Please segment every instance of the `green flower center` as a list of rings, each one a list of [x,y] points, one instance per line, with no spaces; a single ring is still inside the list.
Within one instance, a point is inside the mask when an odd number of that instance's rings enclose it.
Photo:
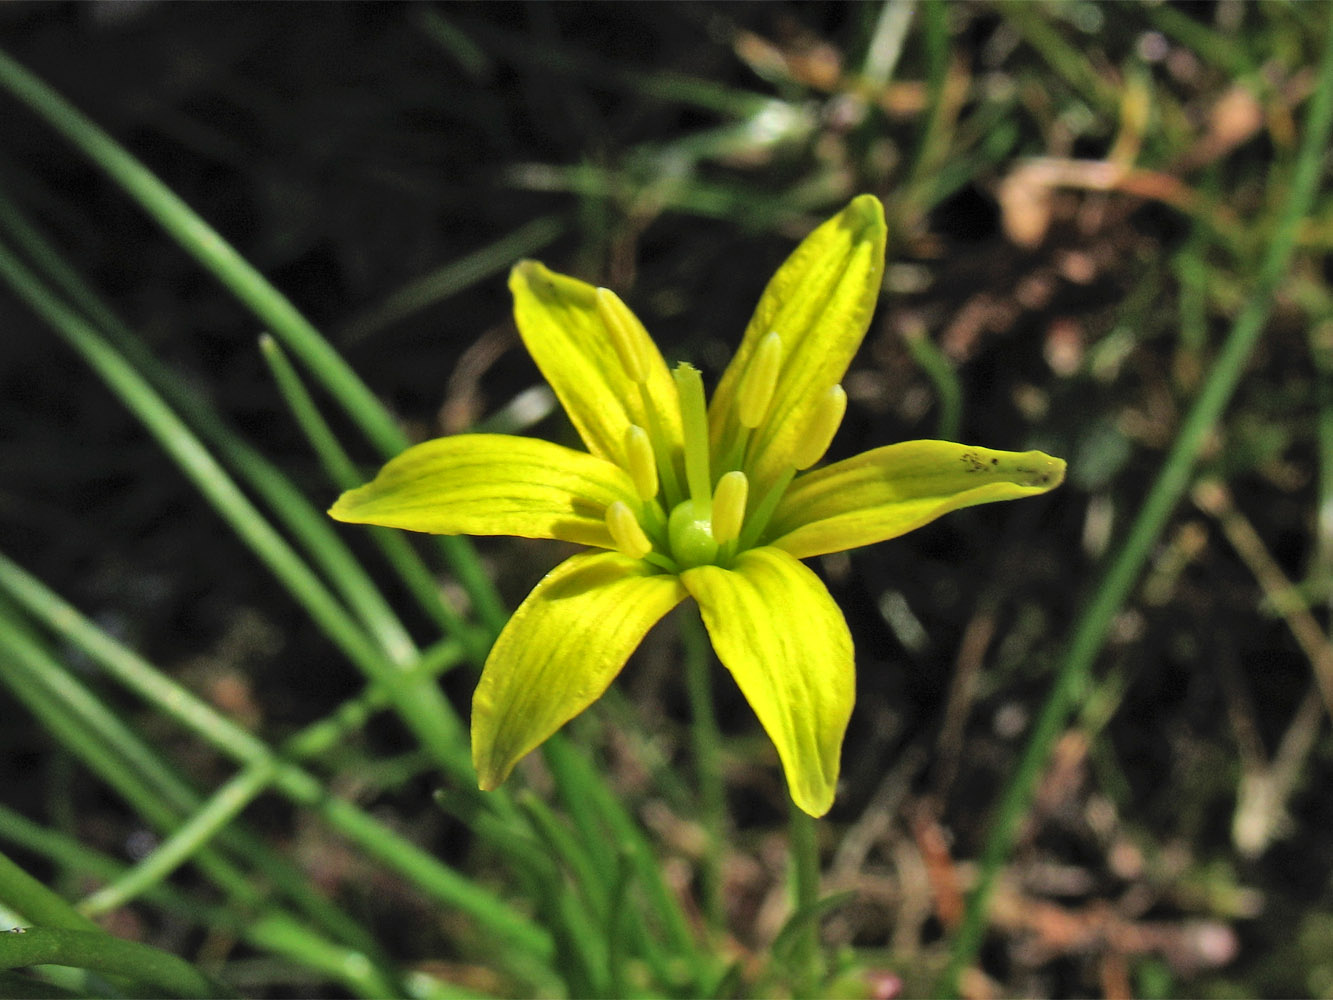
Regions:
[[[672,372],[680,405],[684,480],[648,391],[645,360],[636,353],[638,321],[613,292],[597,289],[597,309],[623,367],[640,392],[647,427],[630,426],[624,441],[624,463],[640,501],[637,512],[621,501],[609,506],[605,522],[617,549],[630,557],[644,559],[672,573],[706,565],[731,566],[737,554],[756,545],[797,470],[809,467],[823,455],[844,412],[846,396],[836,384],[819,399],[790,468],[761,497],[751,498],[744,465],[752,432],[764,422],[775,396],[783,357],[783,344],[777,333],[770,333],[757,344],[737,391],[736,428],[719,452],[719,466],[726,472],[713,479],[706,400],[701,375],[693,366],[683,362]]]
[[[668,519],[667,538],[670,555],[682,570],[716,562],[719,545],[714,535],[712,502],[707,500],[703,501],[688,499],[675,506]]]

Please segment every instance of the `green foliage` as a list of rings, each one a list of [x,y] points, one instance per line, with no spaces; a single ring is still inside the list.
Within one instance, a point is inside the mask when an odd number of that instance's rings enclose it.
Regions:
[[[577,5],[528,7],[517,29],[479,8],[393,7],[375,31],[340,8],[246,11],[238,34],[202,7],[197,30],[155,8],[120,26],[25,7],[0,62],[8,150],[0,159],[1,386],[0,482],[0,689],[6,792],[0,805],[0,918],[27,933],[0,933],[0,995],[739,996],[924,992],[1247,996],[1330,992],[1326,735],[1333,669],[1327,634],[1333,535],[1333,355],[1325,258],[1333,244],[1333,201],[1320,183],[1333,110],[1333,33],[1322,5],[887,2],[856,6],[628,6],[594,25]],[[832,820],[785,817],[776,768],[732,690],[717,683],[697,621],[646,645],[626,691],[608,696],[501,791],[476,791],[462,704],[512,601],[532,583],[527,549],[343,532],[323,514],[330,499],[418,437],[441,397],[444,429],[472,428],[491,413],[526,434],[550,412],[508,347],[500,274],[531,253],[624,292],[667,352],[702,359],[706,381],[785,247],[858,192],[883,199],[890,224],[886,296],[848,382],[850,451],[931,433],[1071,456],[1067,492],[1030,511],[968,514],[934,534],[821,564],[857,636],[861,687]],[[182,618],[156,621],[136,603],[166,568],[238,630],[253,599],[277,626],[260,675]],[[181,58],[153,86],[120,78],[139,31]],[[136,422],[83,446],[78,434],[123,412]],[[170,523],[170,535],[115,536],[137,517]],[[219,329],[248,341],[210,369]],[[216,174],[238,177],[240,210],[213,191]],[[92,57],[89,70],[55,58],[47,38]],[[353,77],[329,76],[321,45],[355,65]],[[309,73],[315,104],[282,88]],[[407,232],[387,226],[402,201],[413,206]]]

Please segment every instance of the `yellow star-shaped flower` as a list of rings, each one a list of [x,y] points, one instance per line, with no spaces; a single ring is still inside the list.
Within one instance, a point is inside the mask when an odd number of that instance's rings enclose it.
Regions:
[[[818,817],[833,804],[844,734],[854,701],[853,645],[844,617],[819,578],[799,560],[894,538],[957,508],[1045,493],[1061,482],[1066,463],[1040,452],[1013,453],[938,441],[892,444],[813,471],[840,424],[847,401],[840,382],[867,329],[881,287],[886,229],[880,202],[862,195],[806,238],[770,281],[709,406],[698,371],[684,364],[671,371],[640,322],[615,294],[524,261],[511,274],[517,324],[523,340],[587,446],[587,453],[533,438],[467,433],[416,445],[387,463],[371,483],[343,494],[329,513],[339,520],[446,534],[498,534],[557,539],[589,546],[548,573],[514,613],[490,652],[472,702],[472,753],[482,789],[496,788],[519,760],[600,696],[653,625],[688,596],[695,598],[719,659],[728,668],[778,750],[795,804]]]

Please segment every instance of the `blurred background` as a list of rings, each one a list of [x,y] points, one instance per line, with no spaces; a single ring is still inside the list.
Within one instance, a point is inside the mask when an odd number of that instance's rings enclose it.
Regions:
[[[862,191],[884,199],[890,231],[884,298],[845,383],[851,403],[833,458],[899,440],[939,436],[1004,449],[1040,448],[1070,460],[1067,484],[1044,498],[959,512],[907,537],[812,563],[846,612],[857,648],[858,702],[844,751],[844,785],[825,829],[826,888],[856,893],[825,922],[825,940],[862,949],[898,988],[947,948],[995,810],[1098,578],[1117,551],[1252,289],[1289,185],[1330,11],[1324,4],[1166,3],[886,3],[249,5],[98,2],[0,5],[0,45],[137,155],[321,329],[415,440],[482,426],[573,442],[573,434],[520,344],[511,320],[506,271],[523,256],[619,291],[673,360],[691,359],[714,385],[767,279],[803,234]],[[1333,800],[1326,794],[1333,757],[1317,676],[1333,674],[1328,632],[1333,528],[1333,328],[1327,282],[1333,203],[1322,191],[1304,224],[1245,375],[1101,649],[1002,869],[971,995],[1333,996]],[[363,682],[258,561],[244,551],[116,396],[19,297],[0,287],[0,551],[244,727],[275,743],[354,696]],[[190,393],[208,402],[322,508],[336,497],[260,358],[257,321],[90,162],[8,94],[0,94],[0,183]],[[580,732],[683,884],[694,862],[679,638],[660,626]],[[245,817],[405,963],[458,962],[450,977],[492,990],[452,947],[450,918],[284,799],[261,795]],[[775,932],[785,795],[771,749],[724,670],[714,692],[727,743],[729,927],[736,947],[761,951]],[[5,810],[127,861],[150,851],[157,836],[6,691],[0,693],[0,802]],[[319,763],[331,786],[436,855],[462,865],[471,840],[430,801],[440,779],[390,716],[378,716]],[[511,608],[561,553],[556,544],[500,538],[476,546]],[[133,700],[110,701],[204,787],[226,778],[226,761]],[[199,932],[151,909],[115,910],[115,932],[188,955]],[[326,995],[339,986],[254,970],[252,995]],[[50,858],[16,848],[13,855],[75,896],[91,888]],[[378,456],[330,411],[334,426],[369,473]],[[460,669],[444,685],[464,713],[476,673]],[[428,643],[438,626],[404,606],[408,629]]]

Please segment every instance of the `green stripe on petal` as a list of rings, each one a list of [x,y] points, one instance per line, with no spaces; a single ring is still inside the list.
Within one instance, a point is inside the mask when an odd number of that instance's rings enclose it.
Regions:
[[[515,612],[492,648],[474,695],[471,726],[473,759],[481,789],[498,787],[521,758],[534,749],[603,693],[651,627],[687,595],[677,578],[619,553],[600,552],[575,555],[548,573]]]
[[[1038,451],[1015,453],[940,441],[923,440],[899,443],[867,452],[797,478],[782,499],[765,534],[771,544],[800,559],[870,544],[905,534],[949,512],[974,505],[1038,495],[1059,486],[1065,474],[1065,462]]]
[[[595,287],[551,270],[532,260],[517,263],[509,277],[518,329],[529,352],[555,393],[591,453],[625,466],[624,442],[630,425],[651,429],[655,426],[645,412],[644,392],[629,376],[598,311]],[[667,447],[675,453],[680,453],[681,429],[675,385],[658,348],[642,328],[632,324],[621,331],[623,336],[639,339],[631,346],[645,369],[647,396],[651,401]]]
[[[841,745],[854,702],[854,669],[851,637],[841,612],[816,574],[792,557],[771,547],[742,552],[732,570],[707,565],[685,571],[680,578],[698,604],[718,657],[729,670],[778,750],[795,804],[814,817],[825,814],[833,803],[840,763]]]
[[[761,496],[791,462],[808,422],[808,408],[831,386],[840,382],[866,333],[880,290],[884,265],[886,230],[882,206],[874,196],[864,195],[853,200],[842,212],[817,228],[802,242],[772,278],[761,297],[738,350],[715,391],[710,417],[710,437],[715,455],[723,452],[738,430],[737,396],[751,358],[766,335],[776,331],[782,344],[782,361],[772,402],[750,441],[750,456],[743,469],[752,481],[752,496]]]
[[[606,507],[618,500],[637,506],[638,500],[632,480],[621,468],[600,458],[539,439],[489,434],[463,434],[430,441],[411,447],[387,463],[370,483],[344,493],[328,512],[334,519],[441,534],[506,535],[556,539],[605,548],[615,548],[605,522]]]

